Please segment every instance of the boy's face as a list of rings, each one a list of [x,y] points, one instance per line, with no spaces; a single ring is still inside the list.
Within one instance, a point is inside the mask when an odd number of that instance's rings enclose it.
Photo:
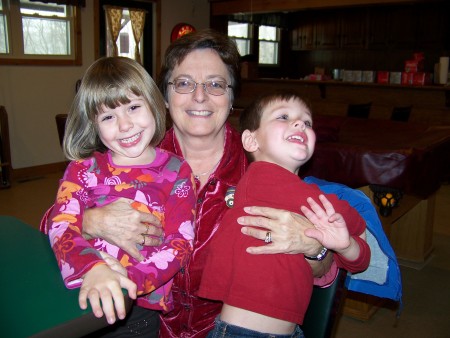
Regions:
[[[257,143],[257,150],[253,153],[256,161],[265,161],[277,164],[297,174],[300,167],[310,159],[314,151],[316,136],[312,128],[312,119],[310,111],[305,104],[297,99],[292,99],[288,101],[281,100],[274,101],[265,108],[262,115],[259,129],[253,133]]]

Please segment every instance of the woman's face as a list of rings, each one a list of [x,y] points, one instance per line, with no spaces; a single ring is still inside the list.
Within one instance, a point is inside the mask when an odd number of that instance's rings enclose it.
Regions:
[[[211,49],[200,49],[193,51],[186,56],[183,62],[174,68],[170,80],[172,82],[177,79],[192,80],[199,83],[194,92],[186,94],[182,94],[175,92],[173,86],[169,85],[168,92],[168,103],[170,115],[173,121],[175,130],[185,136],[191,136],[200,137],[217,135],[222,130],[229,113],[232,104],[231,99],[232,95],[231,88],[228,88],[224,95],[216,96],[207,93],[204,88],[200,83],[207,81],[224,81],[230,85],[230,78],[226,66],[215,51]]]

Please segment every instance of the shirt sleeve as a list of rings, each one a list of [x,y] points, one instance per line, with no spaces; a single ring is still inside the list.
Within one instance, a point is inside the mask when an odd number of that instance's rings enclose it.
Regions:
[[[345,219],[350,236],[354,239],[359,246],[360,250],[360,253],[357,259],[353,261],[349,261],[339,254],[334,253],[333,257],[336,262],[338,268],[342,268],[352,273],[360,272],[366,270],[370,262],[370,249],[366,241],[359,236],[366,231],[366,225],[365,221],[354,207],[353,207],[345,200],[340,200],[334,195],[327,195],[327,196],[337,212],[341,213],[344,218]]]
[[[366,270],[369,264],[370,260],[370,248],[365,240],[357,236],[352,236],[360,248],[360,253],[357,259],[353,261],[349,261],[342,256],[337,254],[334,255],[334,258],[337,264],[337,266],[343,268],[352,273],[360,272]]]
[[[52,205],[47,209],[40,222],[39,229],[41,232],[47,235],[48,235],[49,223],[49,216],[53,209],[54,205]]]
[[[82,276],[96,264],[103,261],[96,250],[92,247],[91,243],[83,238],[82,233],[82,221],[84,211],[88,202],[87,194],[85,194],[85,184],[81,179],[91,161],[85,160],[83,161],[74,161],[69,164],[60,183],[55,203],[51,209],[46,214],[48,222],[48,233],[50,244],[53,250],[65,284],[69,288],[75,288],[80,286]]]

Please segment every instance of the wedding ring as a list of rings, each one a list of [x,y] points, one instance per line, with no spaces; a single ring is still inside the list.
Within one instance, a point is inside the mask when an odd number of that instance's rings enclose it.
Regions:
[[[145,235],[143,234],[141,234],[143,238],[143,240],[141,244],[141,246],[144,246],[145,242]]]
[[[272,242],[272,236],[270,231],[269,230],[266,234],[264,241],[264,242],[268,244]]]

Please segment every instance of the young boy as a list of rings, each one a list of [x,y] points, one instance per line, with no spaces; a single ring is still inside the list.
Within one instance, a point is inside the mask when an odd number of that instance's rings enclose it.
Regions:
[[[234,206],[225,215],[210,246],[210,252],[203,273],[199,296],[222,301],[223,307],[214,329],[207,337],[304,337],[300,327],[310,300],[313,284],[312,270],[304,258],[319,260],[325,257],[327,250],[333,250],[337,266],[352,272],[364,271],[369,264],[370,250],[365,240],[365,222],[353,208],[333,195],[324,196],[317,186],[303,182],[298,176],[299,168],[310,159],[313,153],[316,139],[312,126],[312,118],[310,110],[303,100],[294,92],[276,92],[261,97],[245,110],[241,118],[242,141],[244,148],[253,162],[237,186],[234,198]],[[316,239],[325,247],[317,257],[307,257],[302,254],[292,255],[281,254],[267,255],[251,255],[245,252],[247,247],[258,245],[258,240],[241,234],[237,218],[245,214],[244,207],[253,205],[275,207],[297,212],[301,211],[314,225],[304,233],[308,236]],[[268,231],[265,241],[270,246],[271,235]],[[317,198],[323,206],[317,203]]]

